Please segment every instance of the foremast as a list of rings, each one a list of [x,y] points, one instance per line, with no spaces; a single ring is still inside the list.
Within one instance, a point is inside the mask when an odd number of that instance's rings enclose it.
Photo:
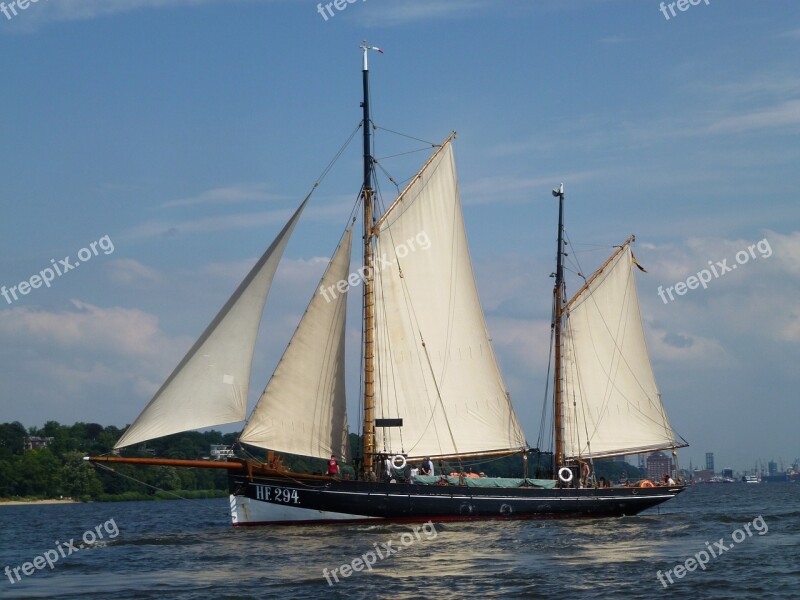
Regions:
[[[373,266],[374,260],[374,200],[372,183],[371,126],[369,103],[369,81],[368,54],[369,50],[378,48],[368,46],[365,41],[360,47],[363,52],[363,67],[362,71],[363,91],[363,100],[361,105],[363,110],[362,126],[363,130],[363,184],[362,189],[363,211],[363,259],[364,285],[363,289],[364,365],[364,395],[363,399],[364,409],[362,436],[362,475],[374,472],[375,435],[374,424],[374,403],[375,399],[374,386],[375,369],[374,274]]]
[[[635,240],[635,236],[631,235],[586,282],[573,296],[570,300],[567,299],[564,272],[564,202],[565,198],[563,182],[559,187],[552,190],[553,195],[558,198],[559,208],[555,283],[553,293],[552,326],[554,333],[554,383],[553,406],[554,438],[554,472],[565,466],[566,461],[565,457],[564,392],[563,353],[562,337],[565,317],[569,308],[575,301],[619,254],[625,248]],[[570,459],[577,458],[570,455]]]
[[[659,393],[649,356],[632,266],[644,271],[633,255],[631,244],[636,240],[633,234],[623,242],[570,299],[566,299],[563,274],[564,241],[563,224],[563,187],[552,191],[560,199],[558,265],[554,295],[553,323],[555,344],[554,352],[556,363],[554,386],[554,463],[560,468],[598,459],[671,449],[676,459],[676,448],[688,445],[671,427]]]

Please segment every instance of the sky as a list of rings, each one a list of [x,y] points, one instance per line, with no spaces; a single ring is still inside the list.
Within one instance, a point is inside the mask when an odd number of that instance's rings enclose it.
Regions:
[[[361,39],[385,50],[370,57],[373,115],[379,164],[399,182],[413,175],[431,149],[453,130],[464,214],[479,291],[504,377],[529,442],[536,444],[546,380],[557,205],[549,190],[564,181],[571,268],[590,274],[629,234],[636,234],[635,255],[648,272],[638,274],[639,295],[656,379],[673,426],[692,446],[680,452],[681,466],[704,465],[706,451],[715,453],[717,468],[751,469],[758,460],[791,463],[800,453],[797,439],[800,342],[800,145],[800,6],[794,1],[704,0],[681,11],[651,0],[462,0],[364,0],[326,11],[311,0],[42,0],[0,13],[3,109],[0,119],[0,286],[17,286],[66,257],[88,260],[17,299],[0,297],[0,419],[37,427],[50,420],[122,426],[133,421],[290,216],[361,119]],[[315,192],[274,280],[256,349],[250,395],[251,407],[272,373],[345,227],[360,186],[360,151],[357,138]],[[348,409],[352,431],[357,430],[359,318],[348,320]],[[392,201],[394,185],[384,178],[380,183],[384,204]],[[714,267],[705,289],[689,278]]]

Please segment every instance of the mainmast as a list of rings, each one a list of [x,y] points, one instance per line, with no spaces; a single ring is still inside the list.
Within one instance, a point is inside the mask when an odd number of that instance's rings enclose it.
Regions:
[[[562,362],[562,345],[561,341],[563,314],[566,299],[563,268],[563,222],[564,200],[564,187],[562,182],[558,188],[553,190],[553,195],[559,199],[559,210],[557,260],[557,264],[553,297],[552,326],[554,330],[554,358],[555,362],[554,377],[554,467],[554,473],[564,465],[564,437],[563,414],[563,401],[562,397],[563,389],[561,362]]]
[[[371,142],[369,102],[369,85],[368,50],[377,48],[369,46],[364,42],[360,47],[363,51],[363,100],[361,105],[363,109],[363,187],[362,191],[364,234],[363,261],[364,273],[363,306],[364,330],[364,415],[362,435],[362,470],[365,475],[374,472],[375,433],[374,428],[374,356],[375,352],[374,329],[374,290],[373,245],[374,231]]]

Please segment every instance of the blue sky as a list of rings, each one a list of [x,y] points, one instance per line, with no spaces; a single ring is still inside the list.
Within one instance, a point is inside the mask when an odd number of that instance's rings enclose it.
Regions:
[[[790,461],[800,455],[797,443],[800,336],[800,210],[798,206],[800,147],[800,7],[793,1],[710,0],[666,19],[653,0],[466,1],[368,0],[351,4],[325,21],[306,0],[41,0],[9,19],[0,14],[4,106],[0,134],[3,182],[0,188],[0,285],[12,286],[108,234],[115,247],[9,305],[0,297],[0,420],[39,426],[48,419],[122,425],[131,422],[268,244],[360,119],[360,41],[365,38],[386,52],[371,56],[374,120],[380,126],[437,143],[457,129],[456,150],[465,215],[480,292],[503,372],[530,442],[536,441],[545,380],[556,207],[549,190],[563,180],[567,190],[567,229],[584,272],[599,266],[613,245],[636,233],[635,255],[650,273],[639,276],[639,292],[656,376],[673,425],[691,444],[680,460],[699,464],[708,450],[716,453],[718,467],[750,468],[757,458]],[[251,400],[261,391],[293,330],[346,223],[359,183],[360,151],[355,143],[320,187],[295,233],[271,291],[255,361]],[[765,238],[772,251],[666,304],[657,295],[658,286],[669,287]],[[426,156],[424,152],[380,163],[399,180],[409,177]],[[421,144],[384,133],[377,138],[379,156],[421,148]],[[350,370],[351,424],[356,425],[357,372]],[[358,339],[357,320],[349,320],[350,342]],[[391,183],[382,181],[385,202],[391,201]]]

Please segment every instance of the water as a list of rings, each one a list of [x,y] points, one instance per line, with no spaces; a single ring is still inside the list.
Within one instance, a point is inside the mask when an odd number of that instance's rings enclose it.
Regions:
[[[714,598],[800,598],[800,484],[734,484],[696,486],[668,503],[639,516],[619,519],[435,524],[414,534],[412,525],[363,525],[251,528],[234,528],[229,525],[226,500],[112,503],[45,506],[0,507],[0,569],[17,567],[60,545],[67,555],[69,538],[76,548],[87,529],[99,538],[92,548],[79,549],[27,577],[13,584],[0,572],[0,594],[3,598],[148,599],[192,600],[196,599],[415,598],[614,598],[691,597]],[[709,560],[705,570],[696,569],[670,584],[663,574],[721,539],[726,547],[739,538],[732,548]],[[372,567],[334,581],[330,571],[377,548],[391,541],[396,553],[376,561]],[[759,515],[769,530],[759,536]],[[656,577],[661,570],[667,589]],[[332,585],[322,576],[327,568]],[[749,523],[750,537],[742,526]]]

